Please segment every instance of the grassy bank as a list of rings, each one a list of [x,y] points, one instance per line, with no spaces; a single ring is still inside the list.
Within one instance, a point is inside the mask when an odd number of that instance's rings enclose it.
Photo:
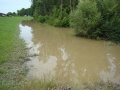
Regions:
[[[7,88],[8,84],[12,84],[17,82],[20,81],[25,74],[27,70],[27,69],[21,67],[21,65],[25,60],[25,58],[22,58],[27,56],[27,52],[25,48],[25,44],[23,40],[19,38],[19,35],[20,31],[18,26],[21,21],[24,20],[28,20],[33,18],[31,17],[0,17],[0,90],[6,90],[6,86]]]
[[[0,90],[40,90],[38,89],[47,90],[55,87],[56,85],[53,81],[41,82],[42,81],[31,80],[25,79],[25,75],[27,74],[28,70],[27,68],[22,66],[23,63],[27,60],[29,60],[29,55],[27,53],[28,48],[25,47],[25,42],[20,38],[19,37],[20,31],[18,26],[21,21],[24,20],[33,19],[30,17],[0,17]]]
[[[9,60],[9,56],[11,52],[14,48],[14,42],[16,38],[15,37],[16,34],[18,34],[18,30],[17,32],[18,28],[18,24],[23,20],[29,19],[32,17],[0,17],[0,64],[4,63],[4,62]]]

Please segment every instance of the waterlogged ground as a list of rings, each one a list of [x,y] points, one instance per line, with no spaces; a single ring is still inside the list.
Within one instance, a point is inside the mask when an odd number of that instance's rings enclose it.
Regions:
[[[25,62],[23,66],[28,68],[30,70],[29,71],[26,77],[29,78],[35,78],[44,80],[47,79],[54,79],[61,82],[74,83],[75,83],[84,82],[82,83],[91,82],[103,81],[105,82],[109,81],[115,83],[120,84],[120,46],[117,45],[113,43],[110,45],[106,45],[109,44],[109,41],[99,41],[88,39],[78,37],[74,36],[73,30],[69,28],[58,28],[54,27],[44,24],[40,24],[33,21],[24,21],[19,25],[21,32],[19,36],[25,40],[27,48],[29,49],[28,53],[30,54],[30,58]]]

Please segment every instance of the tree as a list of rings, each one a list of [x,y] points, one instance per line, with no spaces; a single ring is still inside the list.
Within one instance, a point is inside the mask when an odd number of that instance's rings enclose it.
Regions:
[[[120,3],[120,0],[105,0],[99,1],[101,0],[96,0],[99,12],[101,12],[101,20],[99,24],[99,28],[102,32],[101,38],[102,37],[103,37],[107,39],[110,39],[114,41],[120,42],[120,5],[119,7]]]
[[[32,16],[33,15],[32,10],[31,8],[26,8],[28,9],[22,8],[21,10],[17,10],[17,15],[22,16],[26,16],[24,15],[29,16],[29,15]]]
[[[44,21],[48,23],[49,24],[56,26],[64,26],[66,27],[67,26],[68,28],[69,24],[69,17],[68,17],[70,12],[74,9],[75,9],[76,5],[78,4],[78,0],[31,0],[32,2],[32,3],[31,7],[33,11],[33,15],[34,19],[41,22],[41,20],[43,20],[43,16],[45,20]]]
[[[13,16],[16,16],[17,15],[14,11],[13,14]]]
[[[94,38],[99,38],[97,37],[104,39],[111,40],[115,42],[119,42],[120,44],[120,8],[119,3],[120,5],[120,0],[84,0],[80,1],[79,5],[78,5],[76,10],[70,14],[70,20],[71,26],[75,28],[75,31],[77,35],[89,37]]]
[[[75,28],[75,31],[76,35],[86,36],[89,37],[93,38],[97,36],[99,36],[99,35],[101,32],[95,28],[98,28],[96,27],[98,24],[100,20],[100,13],[98,11],[97,7],[96,2],[93,2],[89,0],[83,0],[81,1],[80,1],[78,5],[76,10],[72,12],[71,11],[70,18],[70,22],[71,26]]]
[[[13,13],[12,12],[8,12],[7,15],[8,16],[13,16]]]

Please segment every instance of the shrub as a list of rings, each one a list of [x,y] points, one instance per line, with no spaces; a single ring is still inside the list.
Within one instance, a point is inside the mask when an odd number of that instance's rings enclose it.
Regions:
[[[78,5],[76,10],[71,13],[70,16],[70,23],[71,27],[74,27],[75,29],[75,31],[76,35],[89,37],[90,38],[97,38],[98,40],[98,37],[112,40],[116,42],[120,42],[120,10],[119,3],[120,5],[120,0],[81,0]]]
[[[40,14],[37,20],[37,21],[42,23],[45,22],[45,17],[41,15]]]
[[[61,26],[61,20],[56,18],[55,20],[54,18],[53,25],[53,26],[57,27]]]
[[[75,28],[75,32],[78,36],[80,34],[82,36],[88,36],[92,37],[99,36],[97,35],[101,32],[95,30],[98,30],[96,26],[97,26],[100,20],[100,13],[98,11],[96,4],[96,2],[93,2],[89,0],[85,0],[83,1],[84,0],[80,1],[77,7],[77,9],[70,14],[70,25]]]
[[[50,25],[52,25],[56,27],[68,27],[69,25],[69,17],[67,16],[69,16],[67,12],[67,8],[64,8],[61,13],[61,7],[57,8],[58,7],[54,7],[52,10],[52,12],[51,16],[48,16],[52,18],[48,18],[50,19],[46,21],[49,22],[48,25],[50,22]],[[51,19],[51,22],[50,21]]]
[[[101,20],[99,24],[99,28],[102,32],[102,37],[104,37],[108,39],[110,39],[114,41],[120,42],[120,10],[119,3],[120,5],[120,0],[106,0],[100,1],[102,0],[96,0],[97,4],[97,6],[100,13],[101,11]]]
[[[64,17],[62,20],[62,24],[61,22],[62,26],[63,27],[69,27],[69,18],[68,17]]]
[[[102,39],[99,37],[95,38],[99,41]]]

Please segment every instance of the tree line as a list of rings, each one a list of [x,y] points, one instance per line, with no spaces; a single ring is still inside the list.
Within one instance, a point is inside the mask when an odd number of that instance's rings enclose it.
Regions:
[[[33,16],[36,21],[43,23],[47,23],[54,26],[61,27],[68,27],[70,26],[69,21],[69,15],[71,11],[76,9],[76,5],[78,4],[78,0],[31,0],[31,2],[32,4],[30,8],[26,9],[22,8],[21,10],[17,10],[17,15],[22,16]]]
[[[78,0],[31,0],[32,2],[32,3],[31,7],[33,12],[33,16],[35,19],[36,20],[43,23],[44,22],[54,26],[63,27],[68,27],[69,25],[69,15],[71,11],[75,9],[77,4],[78,4]]]
[[[112,40],[112,41],[120,43],[120,0],[81,0],[77,6],[77,9],[73,11],[70,15],[70,24],[74,29],[75,27],[75,32],[77,36],[87,37],[90,38],[94,38],[98,40],[103,39],[108,40]]]
[[[17,15],[20,16],[33,16],[33,12],[32,12],[31,8],[26,8],[28,9],[22,8],[21,10],[17,10]]]
[[[30,8],[28,9],[22,9],[18,11],[18,15],[22,16],[23,15],[28,15],[33,16],[36,21],[43,23],[47,23],[54,26],[59,27],[73,27],[76,35],[79,36],[96,39],[98,40],[103,39],[108,40],[112,40],[120,43],[120,0],[31,0],[32,4]]]

